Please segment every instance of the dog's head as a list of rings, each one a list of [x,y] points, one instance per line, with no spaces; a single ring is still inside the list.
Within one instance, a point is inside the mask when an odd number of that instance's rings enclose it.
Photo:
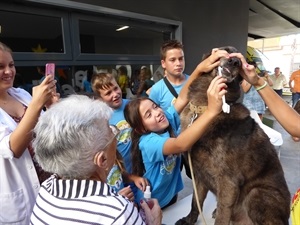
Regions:
[[[239,72],[242,65],[242,64],[239,58],[233,57],[231,58],[221,58],[220,61],[221,72],[223,77],[226,78],[227,78],[227,83],[231,83],[233,80],[237,79],[241,81],[242,80],[240,75]],[[237,53],[237,49],[231,46],[226,46],[228,47],[223,47],[218,49],[225,50],[229,53]]]
[[[220,64],[222,76],[223,77],[227,79],[227,83],[230,83],[236,79],[240,81],[242,80],[242,78],[239,73],[242,64],[239,58],[233,57],[231,58],[221,58],[220,60]],[[228,51],[226,52],[230,53],[236,53],[238,52],[236,48],[231,46],[224,46],[226,47],[221,47],[217,49]],[[212,76],[214,77],[218,75],[219,73],[218,68],[215,68],[211,73]],[[204,55],[203,60],[207,58],[212,54],[210,53]]]

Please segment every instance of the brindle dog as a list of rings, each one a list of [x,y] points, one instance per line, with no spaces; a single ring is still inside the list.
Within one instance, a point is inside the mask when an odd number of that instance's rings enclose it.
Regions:
[[[226,101],[230,106],[230,114],[221,112],[215,119],[206,131],[204,135],[195,143],[191,150],[192,163],[195,179],[198,194],[201,208],[209,190],[216,195],[217,201],[217,207],[215,217],[215,224],[229,225],[230,223],[234,225],[288,225],[291,197],[284,177],[284,173],[280,162],[274,147],[270,142],[268,137],[255,121],[251,118],[249,110],[242,104],[237,102],[240,97],[240,84],[242,78],[239,72],[242,65],[239,59],[235,58],[221,58],[222,76],[227,78],[227,86]],[[190,86],[188,95],[190,103],[181,114],[181,121],[182,131],[186,129],[195,117],[199,118],[207,106],[207,90],[211,80],[219,73],[216,67],[211,73],[201,74]],[[177,221],[175,225],[193,224],[197,221],[199,213],[194,193],[190,213],[185,217]],[[233,47],[228,46],[222,48],[230,53],[238,51]]]

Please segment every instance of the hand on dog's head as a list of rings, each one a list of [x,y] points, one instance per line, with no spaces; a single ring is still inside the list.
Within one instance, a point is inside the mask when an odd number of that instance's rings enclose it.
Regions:
[[[240,76],[240,71],[242,64],[242,63],[239,58],[235,57],[231,57],[233,58],[221,58],[220,61],[220,67],[222,68],[221,72],[223,77],[227,79],[227,88],[226,101],[231,102],[236,102],[239,98],[241,93],[240,88],[240,84],[243,79],[241,75]],[[231,46],[223,46],[225,47],[220,47],[217,49],[221,50],[225,50],[229,53],[236,53],[238,52],[236,48]],[[218,75],[219,75],[218,69],[216,66],[210,73],[210,74],[213,78]],[[203,60],[207,58],[212,54],[210,53],[203,55]]]

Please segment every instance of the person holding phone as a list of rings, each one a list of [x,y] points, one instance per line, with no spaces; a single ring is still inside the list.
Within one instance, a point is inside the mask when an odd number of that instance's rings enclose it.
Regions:
[[[32,96],[23,89],[13,87],[16,71],[11,49],[5,44],[0,42],[0,225],[7,224],[21,225],[25,224],[29,224],[29,220],[38,192],[40,185],[39,178],[32,159],[33,151],[31,145],[32,135],[32,131],[39,117],[44,106],[48,107],[57,100],[57,95],[54,94],[56,82],[53,75],[47,76],[40,85],[33,87]]]

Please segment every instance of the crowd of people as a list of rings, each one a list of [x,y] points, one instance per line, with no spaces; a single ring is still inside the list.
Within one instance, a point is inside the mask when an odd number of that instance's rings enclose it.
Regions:
[[[130,88],[126,66],[118,67],[118,77],[108,73],[95,73],[89,78],[90,86],[95,96],[73,95],[60,99],[56,87],[55,75],[51,74],[43,77],[42,83],[32,88],[32,95],[21,88],[13,87],[16,71],[11,49],[0,41],[0,146],[0,224],[142,224],[157,225],[162,223],[162,209],[174,204],[177,200],[177,195],[184,187],[181,176],[182,161],[181,153],[188,150],[202,136],[209,125],[222,110],[222,98],[226,93],[226,79],[219,76],[213,79],[207,91],[208,106],[204,114],[187,129],[181,133],[179,115],[188,102],[187,93],[190,83],[204,72],[210,71],[219,65],[222,57],[238,57],[242,63],[241,73],[244,79],[245,93],[250,91],[261,99],[276,119],[291,136],[300,138],[300,115],[281,98],[282,86],[287,84],[277,67],[274,75],[257,76],[255,66],[247,63],[243,55],[239,53],[228,54],[225,50],[213,49],[210,57],[199,63],[191,75],[184,74],[185,64],[183,46],[179,41],[171,40],[164,43],[161,48],[161,64],[164,71],[163,78],[154,84],[149,82],[151,75],[147,68],[141,68],[137,93],[139,97],[132,100],[126,99],[126,88]],[[290,77],[293,82],[289,82],[293,93],[293,104],[299,97],[299,88],[300,72]],[[149,184],[151,188],[153,206],[149,207],[142,195]],[[300,203],[292,208],[292,220],[297,209]],[[145,213],[145,219],[140,214],[141,208]]]

